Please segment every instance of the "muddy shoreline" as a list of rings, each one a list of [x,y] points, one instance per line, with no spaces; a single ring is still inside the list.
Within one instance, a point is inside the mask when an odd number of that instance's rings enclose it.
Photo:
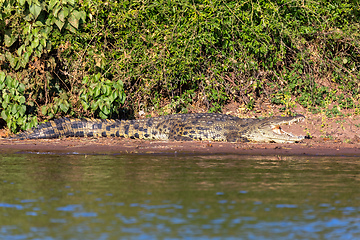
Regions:
[[[158,141],[140,140],[117,138],[101,138],[97,139],[87,138],[65,138],[61,139],[25,140],[8,140],[4,139],[0,140],[0,153],[23,153],[46,154],[128,154],[161,154],[165,155],[184,154],[194,154],[198,155],[209,154],[256,155],[270,155],[287,156],[291,155],[326,156],[347,156],[360,157],[360,144],[339,142],[335,141],[324,141],[320,142],[312,139],[307,139],[300,143],[283,144],[273,143],[236,143],[220,142],[198,141],[183,142],[173,141]]]

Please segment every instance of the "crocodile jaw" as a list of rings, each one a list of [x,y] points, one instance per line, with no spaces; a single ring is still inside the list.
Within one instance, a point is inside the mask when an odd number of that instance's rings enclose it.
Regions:
[[[292,119],[288,120],[284,120],[279,122],[275,125],[271,124],[271,129],[275,135],[277,137],[271,138],[273,137],[269,137],[275,142],[282,143],[292,143],[300,141],[306,138],[304,137],[306,136],[296,136],[291,133],[289,133],[285,131],[281,128],[281,125],[287,124],[291,125],[291,124],[300,122],[305,120],[305,117],[301,115],[297,116]]]
[[[306,138],[304,137],[306,136],[296,136],[291,133],[289,133],[281,129],[281,128],[279,125],[272,128],[273,133],[276,134],[277,137],[272,138],[270,137],[274,142],[283,143],[292,143],[300,141]]]
[[[290,133],[288,133],[281,129],[281,125],[287,124],[292,125],[290,124],[295,123],[305,120],[305,116],[300,115],[293,117],[277,117],[265,119],[258,124],[257,128],[253,128],[247,136],[250,141],[263,142],[289,143],[294,143],[303,140],[306,136],[296,136]]]

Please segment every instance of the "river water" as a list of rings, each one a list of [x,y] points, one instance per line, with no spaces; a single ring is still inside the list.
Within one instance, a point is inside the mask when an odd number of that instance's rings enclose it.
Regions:
[[[196,156],[186,155],[174,156],[152,155],[67,155],[24,153],[0,155],[0,239],[258,239],[360,239],[360,158],[334,157],[234,156]]]

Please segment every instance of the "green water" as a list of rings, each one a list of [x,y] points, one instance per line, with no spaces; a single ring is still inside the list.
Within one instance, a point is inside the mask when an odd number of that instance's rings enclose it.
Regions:
[[[360,239],[360,158],[289,157],[209,156],[105,155],[95,156],[73,155],[31,154],[0,154],[0,239]]]

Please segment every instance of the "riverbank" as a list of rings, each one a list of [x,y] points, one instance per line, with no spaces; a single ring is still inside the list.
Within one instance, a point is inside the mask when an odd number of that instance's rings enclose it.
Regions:
[[[248,155],[277,155],[281,160],[281,156],[294,155],[327,156],[360,156],[360,144],[331,141],[318,142],[312,139],[307,139],[300,143],[290,144],[264,143],[235,143],[202,141],[190,142],[162,141],[152,141],[142,140],[107,138],[94,139],[78,138],[64,138],[66,139],[24,140],[18,141],[4,140],[0,140],[0,151],[3,153],[24,153],[47,154],[112,154],[159,154],[163,155],[190,154],[225,154]]]
[[[229,154],[252,155],[280,155],[291,155],[348,156],[360,156],[360,117],[353,114],[347,117],[327,118],[322,115],[306,114],[306,120],[296,124],[282,126],[283,130],[293,133],[295,135],[308,135],[311,139],[306,139],[299,143],[289,144],[267,143],[237,143],[198,141],[187,142],[138,140],[119,138],[69,138],[55,139],[33,140],[12,140],[0,139],[0,152],[5,153],[22,152],[68,154]]]

